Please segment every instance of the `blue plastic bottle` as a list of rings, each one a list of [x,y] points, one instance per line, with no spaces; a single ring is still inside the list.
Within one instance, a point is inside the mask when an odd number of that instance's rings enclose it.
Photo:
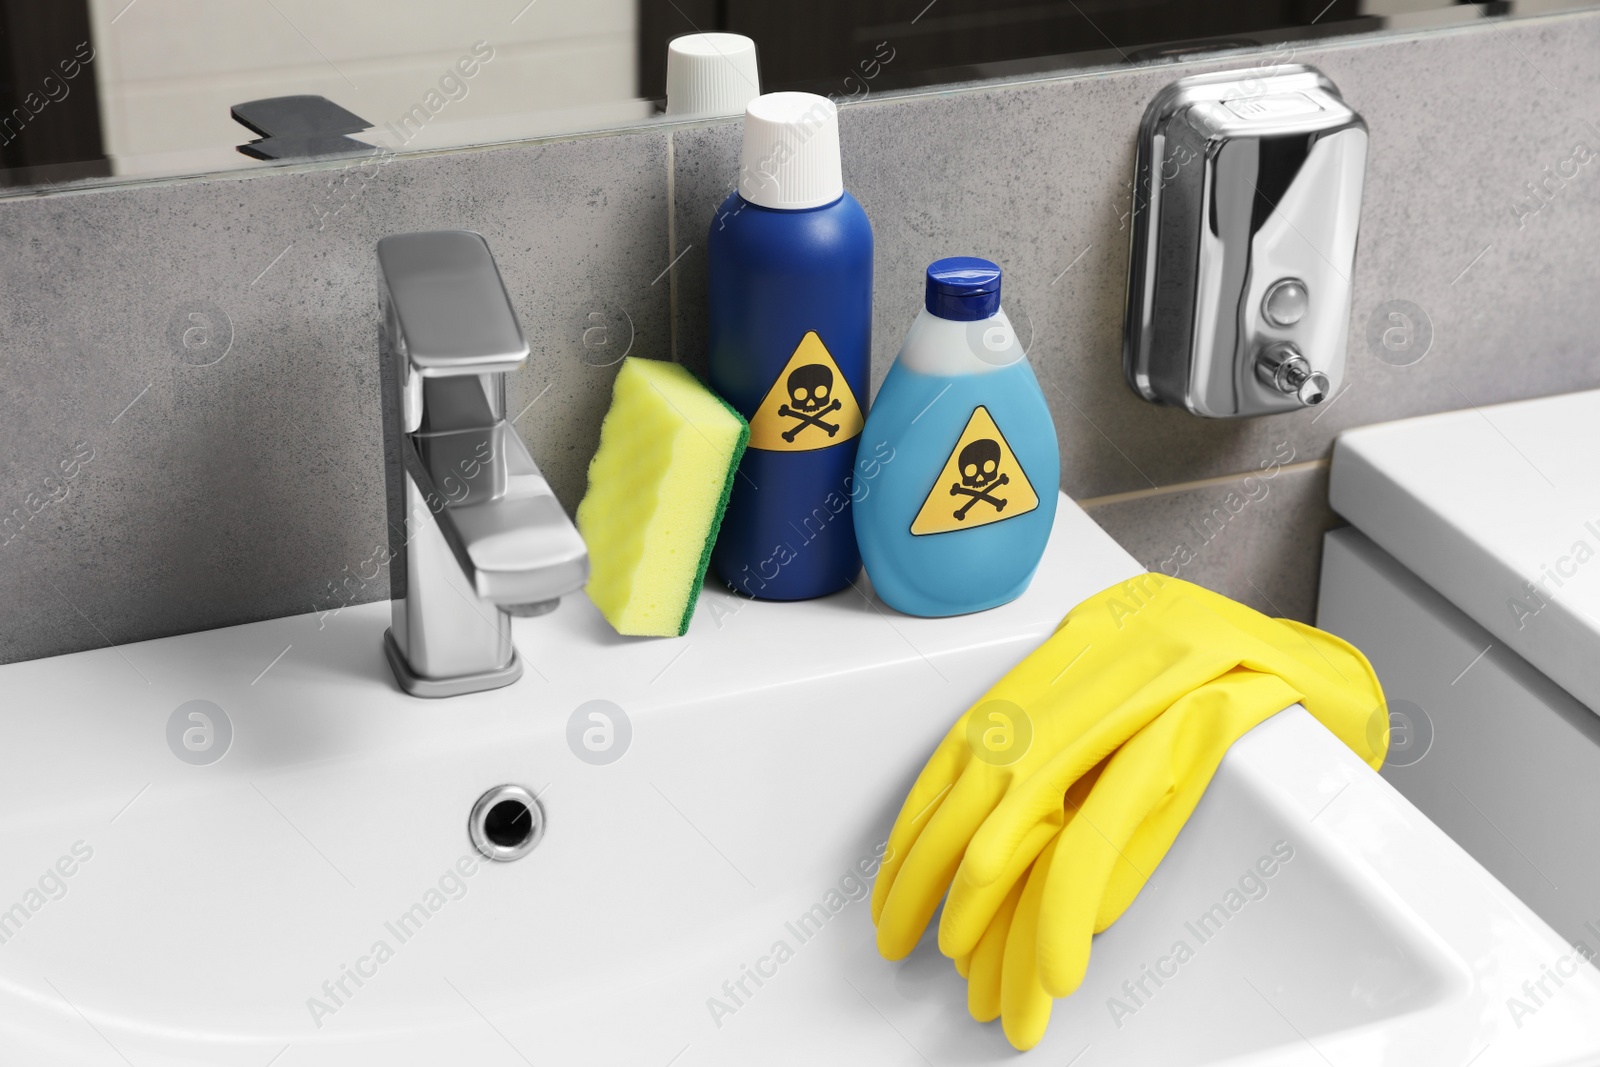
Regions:
[[[1001,271],[986,259],[961,257],[938,260],[927,269],[925,303],[875,400],[862,437],[871,446],[885,441],[893,456],[855,507],[856,531],[868,575],[879,597],[897,610],[917,616],[947,616],[987,609],[1016,599],[1028,586],[1049,538],[1056,509],[1060,464],[1055,427],[1036,377],[1000,304]]]
[[[753,100],[747,109],[740,189],[727,198],[711,224],[708,243],[710,385],[751,422],[751,434],[712,555],[712,568],[731,588],[760,599],[795,600],[826,595],[848,586],[862,567],[852,517],[852,469],[868,403],[873,249],[871,227],[859,203],[841,187],[836,110],[828,99],[804,93],[773,93]]]

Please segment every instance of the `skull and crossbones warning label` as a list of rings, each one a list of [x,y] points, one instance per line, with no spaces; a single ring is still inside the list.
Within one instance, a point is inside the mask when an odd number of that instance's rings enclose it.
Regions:
[[[974,410],[909,529],[913,535],[937,534],[987,525],[1033,511],[1040,505],[1038,495],[988,409],[980,405]]]
[[[750,419],[749,447],[773,451],[808,451],[829,447],[858,436],[864,424],[861,408],[849,384],[817,333],[813,331],[806,333]]]

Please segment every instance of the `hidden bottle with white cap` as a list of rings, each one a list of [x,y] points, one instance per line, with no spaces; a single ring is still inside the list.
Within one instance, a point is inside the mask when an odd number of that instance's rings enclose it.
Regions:
[[[728,116],[743,115],[748,103],[760,93],[756,48],[753,40],[742,35],[727,33],[691,33],[673,39],[668,45],[665,114],[673,118]]]
[[[947,616],[987,609],[1013,600],[1027,588],[1048,541],[1056,508],[1060,461],[1054,425],[1037,379],[1000,302],[1001,271],[994,263],[973,256],[938,260],[926,269],[925,302],[876,398],[862,434],[865,441],[886,442],[893,455],[855,507],[855,526],[868,576],[881,600],[900,611],[917,616]]]
[[[798,600],[830,594],[850,585],[862,567],[851,512],[855,487],[852,472],[869,397],[873,246],[872,229],[860,204],[842,186],[836,105],[821,96],[783,91],[758,97],[747,107],[739,184],[712,219],[708,241],[708,335],[710,383],[750,423],[750,436],[710,562],[717,575],[736,591],[761,599]]]

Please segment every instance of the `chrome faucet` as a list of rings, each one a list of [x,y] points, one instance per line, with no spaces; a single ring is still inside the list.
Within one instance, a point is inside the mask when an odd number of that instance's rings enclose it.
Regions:
[[[521,677],[522,665],[511,639],[511,617],[544,614],[588,580],[587,548],[505,414],[505,375],[523,366],[530,352],[490,250],[481,235],[466,230],[385,236],[377,245],[386,491],[393,621],[383,640],[388,659],[402,690],[419,697],[445,697],[507,686]]]

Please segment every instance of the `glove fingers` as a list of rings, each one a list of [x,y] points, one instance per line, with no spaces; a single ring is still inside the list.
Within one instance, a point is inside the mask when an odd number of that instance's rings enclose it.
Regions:
[[[999,910],[1026,878],[1027,872],[1038,855],[1060,830],[1061,821],[1059,813],[1056,818],[1043,821],[1034,827],[1015,854],[1011,865],[1001,877],[985,885],[975,884],[967,878],[964,865],[958,869],[941,914],[939,929],[939,946],[942,953],[952,957],[972,952],[989,931]]]
[[[1008,1040],[1018,1050],[1025,1051],[1035,1046],[1042,1038],[1047,1028],[1053,1005],[1052,997],[1041,987],[1038,970],[1037,927],[1041,901],[1045,893],[1046,880],[1061,840],[1060,835],[1047,846],[1031,869],[1021,894],[1006,937],[1001,976],[1001,1009],[1002,1025]]]
[[[1141,698],[1091,727],[1077,745],[1051,759],[1049,774],[1031,774],[1020,791],[1014,784],[1012,765],[994,765],[971,758],[964,725],[946,736],[899,815],[872,898],[880,950],[887,959],[900,959],[914,948],[959,866],[973,865],[968,881],[978,888],[1001,882],[984,911],[988,912],[1008,889],[1001,880],[1007,868],[1024,869],[1028,857],[1016,855],[1028,838],[1037,846],[1036,826],[1059,813],[1065,790],[1155,713],[1167,690],[1191,687],[1180,671],[1171,671],[1145,687]],[[941,793],[932,789],[941,774],[937,769],[964,760],[966,765],[955,785]],[[956,955],[980,935],[983,923],[966,927]],[[1206,676],[1226,667],[1209,661],[1193,665],[1190,673]],[[1025,695],[1009,678],[989,694]],[[1013,814],[991,830],[997,806],[1008,805]],[[976,839],[985,835],[995,842],[986,852]],[[1087,696],[1083,707],[1103,706]],[[1041,719],[1057,712],[1035,711]]]
[[[1086,970],[1093,934],[1121,916],[1174,843],[1233,739],[1296,699],[1370,765],[1380,767],[1388,739],[1381,691],[1365,657],[1333,636],[1264,615],[1189,583],[1146,575],[1087,599],[1068,613],[1056,632],[957,721],[921,772],[895,823],[871,900],[880,953],[901,959],[915,947],[948,888],[939,941],[968,982],[968,1011],[981,1020],[999,1014],[1009,1041],[1021,1050],[1042,1039],[1056,996],[1076,990]],[[990,758],[968,734],[981,707],[999,700],[1025,710],[1030,742],[1007,764]]]
[[[1065,803],[1060,805],[1035,828],[1019,850],[1012,866],[1000,880],[980,888],[965,878],[965,861],[958,871],[941,917],[940,932],[941,951],[948,955],[970,950],[967,946],[983,935],[989,917],[1004,897],[996,891],[1003,887],[1006,893],[1026,879],[1030,868],[1039,853],[1059,834],[1060,830],[1085,801],[1109,762],[1109,757],[1095,765],[1077,779],[1067,791]]]
[[[885,901],[902,865],[918,839],[958,780],[970,757],[970,751],[965,741],[965,715],[963,715],[941,741],[909,791],[890,833],[871,900],[871,912],[874,923],[878,922]]]
[[[1002,969],[1007,940],[1017,906],[1025,888],[1026,878],[1019,878],[1001,904],[968,959],[968,1009],[973,1018],[981,1022],[990,1022],[1001,1014]]]
[[[1069,996],[1080,985],[1088,963],[1094,925],[1108,881],[1127,844],[1171,785],[1171,767],[1160,755],[1161,719],[1117,751],[1057,840],[1057,847],[1050,869],[1050,892],[1042,901],[1037,921],[1039,969],[1041,987],[1053,996]]]
[[[904,865],[973,760],[971,741],[968,736],[971,716],[986,705],[999,700],[1022,707],[1034,707],[1038,694],[1048,687],[1048,681],[1062,673],[1056,664],[1064,655],[1074,659],[1087,647],[1082,637],[1064,632],[1064,626],[1019,664],[954,723],[924,767],[907,796],[889,836],[887,850],[872,893],[871,910],[874,923],[881,923],[883,912]],[[979,814],[980,821],[992,809],[993,800]]]
[[[971,840],[962,864],[972,882],[981,885],[995,881],[1012,863],[1013,856],[1033,826],[1059,809],[1063,796],[1072,783],[1158,717],[1178,699],[1237,665],[1226,656],[1198,655],[1159,674],[1070,741],[1042,767],[1013,786]]]
[[[1012,767],[1015,784],[1002,803],[1004,814],[987,821],[967,851],[970,882],[983,887],[1026,864],[1016,853],[1038,823],[1057,809],[1068,786],[1182,695],[1238,664],[1238,648],[1261,647],[1241,631],[1233,641],[1222,639],[1228,624],[1204,603],[1189,584],[1148,575],[1090,598],[1072,610],[1054,635],[1003,678],[962,719],[941,744],[941,751],[959,752],[972,715],[995,701],[1015,705],[1029,720],[1031,744]],[[875,888],[875,909],[879,915],[893,888]],[[898,866],[879,885],[898,880]],[[1265,618],[1251,613],[1247,617],[1265,625]],[[1148,640],[1134,639],[1146,630]]]
[[[986,765],[974,762],[950,791],[915,842],[886,894],[878,919],[877,944],[884,959],[901,959],[915,948],[957,871],[965,848],[984,817],[991,811],[1006,787],[1006,777]]]
[[[1177,769],[1176,784],[1152,809],[1122,851],[1113,867],[1097,912],[1094,931],[1100,933],[1121,917],[1142,889],[1149,875],[1158,867],[1200,801],[1232,743],[1266,719],[1294,703],[1298,696],[1279,678],[1240,669],[1208,688],[1220,700],[1200,699],[1177,706],[1168,714],[1188,714],[1185,722],[1167,735],[1179,748],[1165,756],[1167,763]]]

